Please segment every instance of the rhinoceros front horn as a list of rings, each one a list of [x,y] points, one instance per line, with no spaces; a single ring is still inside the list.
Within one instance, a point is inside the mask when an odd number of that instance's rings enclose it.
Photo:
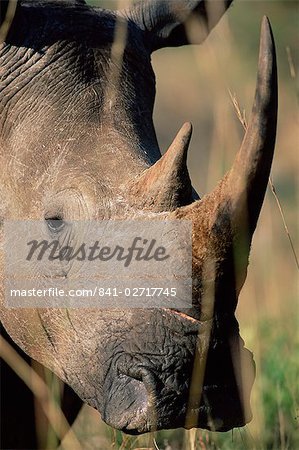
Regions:
[[[238,153],[231,169],[223,178],[215,189],[200,200],[194,201],[195,197],[186,165],[187,152],[192,130],[191,124],[185,123],[164,156],[131,184],[131,197],[136,206],[158,212],[169,211],[169,219],[180,219],[193,220],[193,278],[198,279],[200,287],[204,279],[213,280],[214,299],[216,308],[226,311],[235,309],[239,292],[246,278],[249,252],[252,237],[262,205],[271,167],[275,144],[277,117],[277,74],[275,48],[269,20],[264,16],[262,23],[256,91],[254,104],[249,125]],[[195,297],[202,297],[202,292],[196,292]]]
[[[275,48],[271,28],[268,20],[265,16],[262,23],[257,81],[255,100],[249,125],[240,149],[230,170],[211,193],[190,205],[176,209],[170,216],[174,218],[193,220],[193,245],[194,265],[193,270],[200,278],[204,267],[214,267],[215,293],[215,302],[219,293],[219,303],[226,303],[223,309],[227,309],[227,300],[223,302],[224,298],[231,299],[231,307],[235,308],[238,294],[245,280],[246,276],[251,239],[254,231],[263,201],[270,171],[275,144],[277,115],[277,74]]]

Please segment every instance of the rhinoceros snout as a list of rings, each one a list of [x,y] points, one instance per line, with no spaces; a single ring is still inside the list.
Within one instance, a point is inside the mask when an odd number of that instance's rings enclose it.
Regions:
[[[103,418],[107,424],[130,434],[137,434],[149,431],[153,428],[156,393],[158,384],[155,375],[144,367],[137,366],[125,367],[121,364],[118,370],[118,374],[113,380],[110,385],[110,389],[105,389],[104,394],[104,402],[99,402],[99,409]]]
[[[155,328],[152,322],[148,323],[148,318],[145,314],[137,325],[132,328],[131,333],[127,333],[124,342],[109,357],[110,349],[106,348],[107,353],[103,358],[106,362],[106,368],[101,382],[94,386],[96,393],[92,406],[96,406],[105,422],[109,425],[130,434],[139,434],[164,429],[183,427],[187,429],[197,427],[218,431],[225,431],[243,425],[251,420],[250,394],[255,375],[255,367],[252,355],[245,347],[239,335],[237,323],[233,318],[224,320],[219,318],[212,327],[210,321],[201,322],[180,313],[156,311],[155,316]],[[211,330],[210,340],[205,335]],[[147,336],[146,340],[141,338]]]

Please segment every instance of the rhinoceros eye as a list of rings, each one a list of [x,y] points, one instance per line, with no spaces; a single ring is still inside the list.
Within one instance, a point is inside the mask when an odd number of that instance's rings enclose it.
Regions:
[[[60,216],[56,216],[54,217],[46,218],[46,222],[49,230],[56,233],[61,231],[63,228],[65,224],[65,223],[61,217]]]

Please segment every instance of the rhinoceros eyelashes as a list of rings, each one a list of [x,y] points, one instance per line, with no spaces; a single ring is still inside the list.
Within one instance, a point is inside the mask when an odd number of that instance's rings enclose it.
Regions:
[[[46,218],[46,223],[48,228],[51,233],[57,233],[63,230],[65,223],[61,216],[55,216],[54,217]]]

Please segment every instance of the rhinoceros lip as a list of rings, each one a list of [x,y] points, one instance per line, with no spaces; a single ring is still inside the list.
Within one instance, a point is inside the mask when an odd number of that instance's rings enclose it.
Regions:
[[[171,314],[173,314],[177,316],[182,319],[190,321],[194,323],[199,324],[202,322],[198,320],[198,319],[184,312],[178,310],[172,309],[163,309],[166,311]]]
[[[200,427],[217,431],[226,431],[236,426],[242,426],[246,423],[234,409],[232,392],[234,392],[233,385],[217,383],[205,383],[202,388],[202,394],[195,398],[189,398],[188,388],[176,390],[170,389],[159,380],[159,374],[155,370],[141,365],[137,366],[125,364],[118,364],[118,372],[109,388],[104,407],[102,402],[98,401],[98,408],[102,415],[103,420],[109,425],[126,433],[134,435],[164,429],[173,428],[173,423],[178,427],[189,429],[195,427]],[[216,397],[220,398],[232,413],[230,419],[225,421],[222,409],[217,407]],[[175,403],[176,415],[171,409]]]
[[[103,397],[98,398],[97,405],[103,419],[106,423],[129,434],[139,434],[162,429],[181,427],[189,428],[198,427],[220,431],[225,431],[237,426],[243,426],[245,422],[237,400],[238,393],[234,384],[230,384],[228,376],[223,378],[220,371],[216,380],[208,377],[204,382],[201,392],[199,391],[190,399],[190,394],[192,371],[188,365],[188,361],[182,361],[176,360],[177,368],[189,378],[181,378],[179,384],[168,382],[167,377],[163,375],[151,360],[135,359],[129,345],[128,350],[117,357],[107,373]],[[164,327],[170,330],[176,335],[188,336],[192,335],[193,344],[197,346],[199,337],[207,332],[208,337],[213,318],[202,321],[187,314],[193,310],[182,311],[165,309],[160,309],[157,317],[162,317]],[[222,352],[218,350],[215,357],[217,361]],[[203,338],[203,345],[207,345],[207,341]]]
[[[173,417],[173,411],[167,410],[167,407],[159,402],[155,407],[149,399],[148,391],[143,382],[134,378],[121,375],[126,387],[130,386],[136,394],[136,398],[128,404],[127,408],[123,409],[118,407],[107,412],[107,408],[102,417],[107,424],[124,432],[133,435],[166,429],[173,428],[173,423],[178,427],[183,427],[188,430],[195,427],[199,427],[216,431],[227,431],[235,427],[244,426],[246,422],[241,418],[236,418],[234,414],[228,421],[221,417],[221,413],[217,416],[210,419],[210,408],[202,402],[202,399],[196,400],[188,405],[177,410],[177,414]],[[230,386],[223,386],[207,385],[203,387],[203,391],[209,391],[216,395],[225,395],[227,391],[230,392]],[[181,400],[188,398],[188,394],[180,393]]]
[[[198,312],[198,311],[193,308],[184,311],[173,309],[163,309],[169,317],[173,317],[177,321],[182,323],[186,328],[186,334],[190,335],[190,330],[194,330],[192,334],[200,334],[200,330],[208,329],[212,324],[214,320],[214,316],[210,317],[202,317]],[[189,330],[187,333],[187,328]]]
[[[136,434],[145,432],[150,429],[150,418],[149,409],[148,392],[143,382],[135,378],[129,377],[120,373],[117,378],[117,381],[114,385],[114,393],[113,397],[117,397],[118,401],[114,402],[111,397],[102,409],[102,401],[98,400],[98,409],[100,412],[104,421],[109,425],[130,434]],[[128,403],[126,400],[128,398]]]

